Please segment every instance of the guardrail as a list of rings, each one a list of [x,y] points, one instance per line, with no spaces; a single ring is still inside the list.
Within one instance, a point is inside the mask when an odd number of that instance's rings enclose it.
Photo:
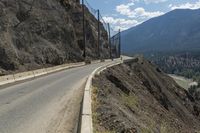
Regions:
[[[52,67],[39,69],[31,71],[24,72],[20,73],[12,74],[10,75],[0,76],[0,85],[4,85],[9,83],[13,83],[19,81],[25,80],[28,79],[33,78],[47,74],[59,71],[70,68],[75,67],[77,67],[82,66],[87,64],[84,62],[79,62],[77,63],[72,63],[60,65]],[[102,61],[98,60],[93,60],[95,61],[91,61],[91,64],[99,63]],[[111,61],[112,60],[108,59],[106,60],[104,61],[107,62]]]
[[[7,75],[5,76],[1,76],[0,79],[0,85],[11,83],[16,81],[15,80],[14,75]]]
[[[59,71],[70,68],[75,67],[77,67],[85,65],[85,62],[80,62],[78,63],[73,63],[65,64],[57,66],[46,68],[30,71],[19,73],[3,76],[0,76],[0,85],[4,85],[9,83],[13,83],[15,82],[24,80],[40,76],[51,73]]]

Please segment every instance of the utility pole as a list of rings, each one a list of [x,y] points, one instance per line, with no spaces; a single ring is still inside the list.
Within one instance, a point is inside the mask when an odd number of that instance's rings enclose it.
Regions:
[[[86,44],[85,31],[85,9],[84,0],[82,0],[82,13],[83,21],[82,19],[83,23],[82,21],[83,25],[83,44],[84,50],[83,54],[84,60],[86,57]]]
[[[119,28],[119,58],[121,55],[121,32]]]
[[[108,22],[108,38],[110,51],[110,59],[112,59],[112,48],[111,41],[110,28],[110,24]]]
[[[98,57],[101,58],[100,49],[100,13],[98,9],[97,13],[98,11]]]

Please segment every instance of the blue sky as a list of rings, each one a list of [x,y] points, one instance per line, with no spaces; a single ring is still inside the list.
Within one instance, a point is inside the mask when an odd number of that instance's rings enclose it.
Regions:
[[[96,9],[100,9],[100,11],[105,21],[110,23],[113,28],[113,29],[117,31],[119,29],[124,30],[137,25],[151,18],[159,16],[164,14],[165,13],[175,9],[196,9],[200,8],[200,0],[87,0],[90,4],[90,5]]]

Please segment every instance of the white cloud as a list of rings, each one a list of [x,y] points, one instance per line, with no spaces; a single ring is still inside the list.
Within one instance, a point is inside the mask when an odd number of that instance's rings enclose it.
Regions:
[[[103,17],[103,19],[108,23],[115,24],[119,24],[123,25],[121,24],[128,25],[134,25],[138,23],[138,21],[129,19],[119,18],[107,17]]]
[[[135,5],[134,4],[132,1],[131,3],[125,4],[123,4],[116,6],[116,11],[119,13],[123,15],[130,16],[134,13],[133,12],[131,9],[131,6]]]
[[[140,7],[135,9],[134,10],[135,15],[139,17],[150,18],[156,17],[164,14],[164,13],[159,11],[151,12],[146,11],[144,8]]]
[[[169,0],[131,0],[131,2],[141,2],[142,1],[146,3],[146,4],[153,3],[157,3],[155,4],[165,2]]]
[[[141,0],[131,0],[129,3],[125,4],[123,4],[116,6],[116,11],[121,15],[123,15],[128,18],[127,19],[121,18],[108,17],[104,17],[104,21],[105,20],[110,23],[114,26],[114,30],[117,31],[118,29],[125,30],[129,28],[137,25],[143,22],[148,19],[164,14],[163,12],[157,11],[152,11],[154,12],[147,11],[142,7],[134,8],[135,4],[135,2],[139,2]],[[155,2],[153,3],[155,3],[163,1],[163,2],[167,0],[142,0],[149,3]]]
[[[188,2],[183,4],[175,5],[170,4],[169,7],[170,8],[173,10],[176,9],[199,9],[200,7],[200,0],[194,3],[192,3]]]
[[[145,9],[141,7],[133,9],[131,7],[135,4],[131,4],[129,3],[127,4],[123,4],[119,5],[116,7],[116,11],[122,15],[128,16],[130,18],[140,17],[148,19],[154,17],[159,16],[165,13],[159,11],[151,12],[146,11]]]
[[[123,30],[125,30],[131,27],[138,25],[139,23],[137,20],[131,19],[118,18],[110,17],[104,17],[103,19],[108,23],[112,24],[114,26],[114,30],[117,31],[120,29]]]
[[[130,27],[126,27],[118,25],[116,26],[115,26],[113,30],[115,31],[113,32],[118,32],[120,28],[120,31],[123,31],[128,29]]]
[[[117,6],[116,5],[116,10],[120,15],[124,15],[125,18],[119,18],[119,15],[116,15],[116,14],[111,17],[107,16],[108,17],[104,17],[104,20],[108,23],[109,23],[113,26],[115,31],[116,31],[120,30],[118,29],[125,30],[129,28],[137,25],[143,22],[148,19],[164,14],[163,12],[157,11],[146,11],[143,7],[139,7],[135,8],[135,6],[136,2],[140,2],[141,1],[147,4],[152,3],[158,3],[168,1],[166,0],[129,0],[129,2],[125,4],[121,4]]]
[[[168,1],[166,0],[144,0],[144,2],[148,4],[151,3],[160,3]]]

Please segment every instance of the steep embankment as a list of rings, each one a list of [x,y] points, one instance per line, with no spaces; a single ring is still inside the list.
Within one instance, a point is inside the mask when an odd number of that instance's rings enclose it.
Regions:
[[[82,11],[81,6],[77,0],[1,0],[0,3],[0,71],[0,75],[8,73],[12,71],[24,71],[32,69],[40,68],[44,66],[55,65],[73,61],[74,62],[83,60],[83,54],[82,15]],[[97,34],[97,27],[91,26],[97,24],[97,20],[89,13],[86,8],[86,25],[87,23],[86,32],[86,36],[89,36],[86,41],[87,41],[87,56],[90,58],[97,58],[96,50]],[[107,40],[106,33],[102,32],[104,48],[103,55],[108,57],[109,53],[105,40]]]
[[[105,71],[94,79],[93,86],[93,113],[94,127],[96,131],[100,132],[104,132],[108,131],[112,132],[119,132],[123,133],[126,132],[131,133],[138,132],[147,133],[145,132],[178,133],[193,133],[196,131],[200,131],[200,119],[199,115],[200,109],[198,102],[185,90],[177,85],[175,81],[164,73],[158,68],[149,62],[141,58],[137,58],[133,62],[120,65],[109,69]]]

